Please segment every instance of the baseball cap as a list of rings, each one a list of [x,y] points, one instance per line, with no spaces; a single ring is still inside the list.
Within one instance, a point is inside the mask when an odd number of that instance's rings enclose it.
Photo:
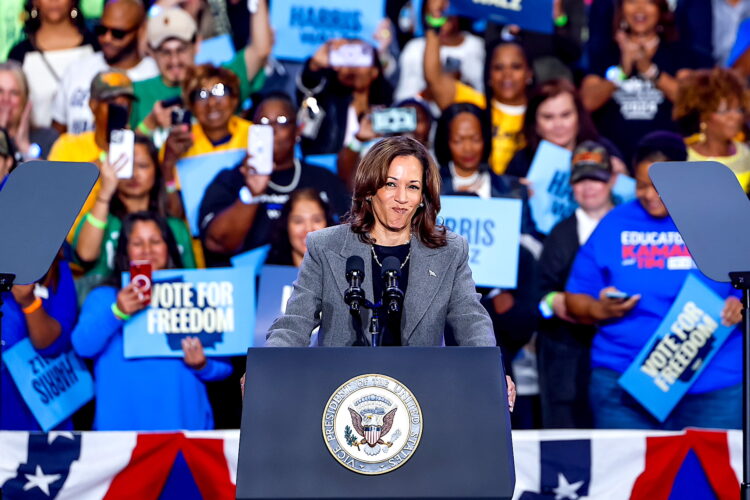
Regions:
[[[125,96],[135,98],[134,90],[132,82],[128,76],[123,72],[115,70],[108,70],[97,73],[91,82],[90,99],[99,100],[105,100],[120,96]]]
[[[612,175],[612,167],[609,154],[604,146],[594,141],[587,140],[578,145],[573,152],[570,183],[574,184],[585,179],[590,179],[608,183]]]
[[[197,30],[197,26],[195,21],[191,15],[184,10],[178,7],[160,9],[157,14],[148,20],[146,34],[149,46],[156,50],[164,41],[174,38],[186,42],[192,42],[196,36]]]

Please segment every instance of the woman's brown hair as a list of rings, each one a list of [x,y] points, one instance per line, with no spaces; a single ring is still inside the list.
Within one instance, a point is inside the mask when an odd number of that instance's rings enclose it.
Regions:
[[[232,97],[238,100],[240,99],[240,80],[232,71],[223,67],[219,67],[208,64],[204,64],[193,67],[189,70],[186,78],[182,86],[182,98],[184,103],[192,105],[193,92],[200,90],[204,83],[210,79],[214,79],[218,80],[228,88]]]
[[[422,184],[422,201],[424,206],[418,208],[411,222],[411,230],[426,247],[437,248],[446,245],[446,230],[444,226],[436,224],[437,216],[440,210],[440,175],[433,159],[421,143],[409,137],[403,136],[385,138],[373,146],[362,159],[355,174],[352,207],[346,220],[364,243],[372,245],[373,241],[369,234],[374,226],[375,220],[370,198],[386,183],[389,167],[395,158],[404,156],[416,158],[423,167]]]

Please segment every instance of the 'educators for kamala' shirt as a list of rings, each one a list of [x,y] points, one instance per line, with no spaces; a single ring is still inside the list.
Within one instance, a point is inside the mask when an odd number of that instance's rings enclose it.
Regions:
[[[567,292],[589,294],[597,299],[602,288],[613,286],[631,295],[641,294],[641,298],[633,310],[622,318],[601,322],[592,345],[592,367],[603,367],[623,373],[655,332],[677,296],[688,274],[693,273],[722,298],[737,294],[729,284],[710,281],[698,272],[688,251],[671,217],[655,218],[648,214],[637,199],[614,208],[600,223],[576,257],[566,288]],[[689,393],[702,393],[741,383],[741,335],[735,330],[690,389]]]

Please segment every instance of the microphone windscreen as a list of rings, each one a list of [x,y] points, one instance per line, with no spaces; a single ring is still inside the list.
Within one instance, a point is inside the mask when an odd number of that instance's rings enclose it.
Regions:
[[[361,256],[351,256],[347,259],[346,264],[346,273],[347,275],[352,272],[360,272],[364,277],[364,261]]]
[[[401,263],[397,257],[393,256],[388,256],[383,260],[382,267],[381,275],[384,276],[390,272],[395,272],[396,276],[400,276]]]

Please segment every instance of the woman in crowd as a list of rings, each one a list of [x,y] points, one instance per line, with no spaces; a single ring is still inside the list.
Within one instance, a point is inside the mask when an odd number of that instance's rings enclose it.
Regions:
[[[536,344],[537,348],[542,424],[544,428],[590,428],[592,424],[588,396],[590,372],[590,348],[595,329],[590,325],[576,324],[567,312],[565,304],[565,285],[576,255],[581,245],[585,243],[601,219],[613,208],[612,191],[614,176],[609,154],[603,145],[590,141],[584,141],[573,152],[570,181],[574,197],[579,206],[573,214],[556,225],[545,240],[542,254],[539,261],[540,275],[540,296],[539,309],[544,319],[540,322]]]
[[[683,131],[688,137],[688,161],[718,161],[732,169],[745,191],[750,191],[750,148],[738,139],[742,131],[745,115],[750,99],[746,85],[738,75],[731,70],[717,67],[711,70],[700,70],[681,83],[674,111],[674,117],[683,127]]]
[[[517,152],[508,166],[506,173],[519,177],[526,177],[540,142],[544,140],[572,151],[580,143],[587,140],[597,141],[606,147],[612,159],[614,171],[620,173],[627,173],[627,168],[618,149],[609,141],[599,136],[588,113],[584,108],[576,89],[568,80],[560,79],[548,81],[536,87],[530,96],[524,119],[523,132],[526,146]]]
[[[18,154],[16,150],[15,145],[9,133],[6,129],[0,127],[0,190],[4,185],[5,181],[10,172],[18,165]]]
[[[692,274],[721,297],[726,297],[722,311],[707,311],[719,317],[724,325],[731,326],[741,321],[742,306],[729,284],[710,281],[691,268],[688,251],[648,175],[650,165],[663,161],[685,161],[687,154],[682,138],[673,133],[657,132],[645,137],[636,148],[635,161],[637,199],[614,208],[600,223],[576,256],[566,287],[565,300],[567,314],[578,322],[597,325],[591,352],[590,400],[596,428],[655,429],[676,430],[688,427],[706,427],[720,429],[741,428],[742,400],[741,332],[735,329],[663,423],[659,422],[631,395],[617,381],[647,343],[667,314],[688,275]],[[612,298],[611,293],[623,292],[628,298]]]
[[[135,212],[127,215],[123,221],[115,259],[115,269],[110,283],[94,289],[84,303],[78,323],[72,333],[73,346],[80,355],[94,360],[95,392],[97,404],[94,425],[94,430],[148,430],[213,429],[213,417],[204,382],[224,379],[231,373],[231,366],[225,361],[206,358],[199,338],[186,336],[182,340],[183,359],[159,358],[125,359],[123,352],[123,326],[131,317],[149,305],[143,301],[143,294],[133,283],[121,287],[121,273],[128,270],[131,260],[149,260],[154,271],[182,267],[182,261],[173,236],[165,220],[152,212]]]
[[[529,62],[521,46],[513,42],[500,42],[487,51],[484,74],[485,90],[483,94],[460,82],[452,74],[444,72],[439,55],[439,25],[447,19],[444,14],[445,6],[443,0],[429,0],[425,21],[426,39],[424,58],[425,76],[428,89],[437,105],[443,110],[455,102],[468,102],[484,109],[493,132],[489,163],[493,171],[498,174],[504,173],[508,163],[516,152],[523,144],[522,130],[523,118],[527,102],[527,88],[534,81]]]
[[[115,266],[115,253],[122,225],[123,218],[132,213],[148,211],[165,218],[179,250],[183,267],[188,268],[196,267],[192,246],[192,240],[183,220],[172,217],[167,217],[165,188],[156,150],[148,138],[138,135],[135,140],[133,177],[128,179],[117,179],[117,169],[122,167],[113,159],[115,163],[103,162],[100,170],[101,186],[93,208],[80,221],[74,233],[72,243],[77,259],[87,272],[88,279],[79,279],[78,284],[79,296],[84,297],[89,290],[111,276]]]
[[[56,356],[71,349],[70,336],[75,322],[77,309],[72,274],[67,263],[58,256],[54,261],[47,274],[36,284],[22,285],[14,285],[10,292],[2,292],[2,330],[3,340],[2,347],[3,355],[21,341],[29,341],[34,350],[41,356],[50,357]],[[41,431],[41,427],[24,401],[10,374],[7,363],[0,365],[0,377],[2,400],[0,407],[0,430],[14,430]],[[73,425],[69,418],[61,422],[55,429],[73,430]],[[28,378],[33,378],[32,367],[24,368],[28,370]]]
[[[59,134],[52,127],[40,127],[32,126],[31,119],[32,102],[29,98],[29,87],[22,66],[16,61],[11,60],[0,64],[0,126],[8,130],[23,158],[27,160],[36,159],[46,159],[52,146]]]
[[[306,239],[309,233],[334,225],[329,204],[322,199],[319,192],[313,188],[303,188],[291,193],[281,212],[278,229],[273,236],[271,249],[266,264],[292,266],[299,267],[307,250]]]
[[[69,65],[98,49],[96,38],[86,30],[84,18],[79,6],[80,0],[27,0],[25,7],[26,20],[24,27],[26,38],[11,49],[8,57],[21,63],[30,85],[28,95],[34,106],[32,110],[32,124],[37,127],[49,127],[51,123],[51,106],[54,95],[62,76]]]
[[[712,67],[712,62],[692,53],[688,47],[677,42],[677,34],[667,0],[618,0],[614,18],[615,33],[610,45],[592,50],[590,63],[591,73],[584,78],[581,88],[581,95],[584,106],[591,111],[600,133],[614,141],[626,159],[632,157],[635,145],[645,134],[657,130],[674,130],[672,119],[672,102],[676,99],[678,87],[677,77],[686,73],[685,68]]]
[[[358,152],[363,146],[355,138],[362,117],[371,112],[374,106],[389,106],[392,101],[392,87],[383,76],[383,71],[375,49],[361,41],[341,39],[332,39],[321,46],[305,64],[301,74],[297,77],[298,100],[302,105],[300,120],[303,127],[300,145],[304,154],[336,154],[344,145]],[[342,49],[356,47],[363,57],[369,57],[370,64],[363,66],[336,66],[329,61],[331,53]]]

